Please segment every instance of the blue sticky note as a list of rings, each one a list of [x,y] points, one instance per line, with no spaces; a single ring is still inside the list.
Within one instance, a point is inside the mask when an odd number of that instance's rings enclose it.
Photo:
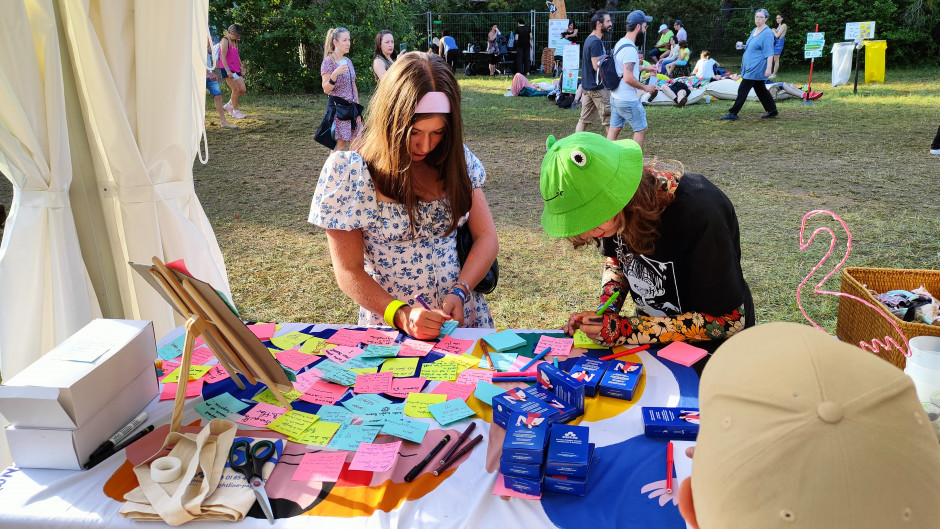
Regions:
[[[354,419],[355,415],[346,408],[342,406],[328,405],[324,405],[315,413],[320,417],[320,421],[336,423],[343,425],[348,424]]]
[[[340,403],[349,410],[359,415],[375,415],[381,413],[382,407],[387,407],[393,402],[376,394],[358,394],[351,398]]]
[[[158,349],[158,355],[165,360],[172,360],[180,356],[183,352],[185,344],[185,334],[184,334]]]
[[[379,357],[381,358],[396,357],[401,349],[401,344],[384,345],[370,344],[366,346],[364,353],[358,355],[367,358],[372,358]]]
[[[436,340],[441,340],[446,336],[452,334],[454,330],[458,327],[458,322],[455,320],[447,320],[442,324],[440,333]]]
[[[497,352],[515,348],[526,345],[528,343],[524,339],[514,332],[509,329],[482,337],[484,341]]]
[[[436,404],[430,404],[427,408],[438,422],[443,426],[473,415],[477,413],[469,407],[463,400],[458,398]]]
[[[225,418],[232,414],[237,413],[249,406],[249,404],[245,403],[228,393],[223,393],[215,397],[204,402],[195,405],[195,410],[208,420],[219,418]]]
[[[428,423],[411,419],[402,415],[403,416],[395,416],[387,418],[381,429],[381,433],[394,436],[416,443],[421,443],[429,427]]]
[[[492,398],[495,396],[506,392],[506,389],[481,380],[477,382],[477,383],[474,395],[477,399],[486,404],[492,406]]]
[[[369,357],[364,355],[366,353],[362,353],[357,356],[350,359],[341,365],[342,367],[348,369],[367,368],[376,367],[382,364],[386,359],[385,357],[377,356]]]
[[[324,359],[313,366],[318,370],[324,374],[323,378],[335,383],[348,386],[354,386],[356,381],[357,374],[334,362],[328,359]]]
[[[336,433],[328,445],[329,448],[354,451],[358,450],[360,442],[371,443],[381,430],[381,426],[347,425],[343,425]]]
[[[364,425],[370,426],[374,425],[383,426],[390,417],[403,416],[403,414],[405,403],[394,403],[371,409],[371,413],[361,415]]]
[[[495,370],[504,372],[508,371],[515,362],[518,356],[518,353],[490,353],[489,356],[492,359]],[[485,369],[489,369],[490,367],[489,363],[484,355],[478,365],[478,367]]]

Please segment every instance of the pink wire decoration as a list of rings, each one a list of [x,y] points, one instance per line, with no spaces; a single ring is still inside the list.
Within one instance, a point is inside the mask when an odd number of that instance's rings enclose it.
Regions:
[[[816,235],[826,231],[830,236],[830,243],[828,252],[819,261],[799,285],[796,294],[797,303],[803,316],[818,330],[825,333],[826,331],[811,318],[804,309],[801,300],[801,291],[806,282],[814,275],[833,252],[836,242],[836,237],[833,231],[827,227],[820,227],[814,230],[808,240],[803,239],[808,218],[817,214],[825,214],[830,216],[841,224],[847,236],[847,246],[845,254],[839,263],[820,281],[814,286],[814,292],[818,294],[824,294],[850,298],[876,310],[895,330],[902,339],[906,347],[901,347],[891,336],[884,336],[884,343],[876,338],[869,344],[863,341],[858,343],[861,348],[877,354],[883,350],[887,351],[894,347],[907,357],[911,356],[908,340],[905,335],[892,319],[885,312],[882,308],[856,296],[847,293],[822,290],[822,285],[842,267],[848,259],[851,250],[852,238],[847,225],[839,216],[827,210],[812,210],[803,216],[801,223],[800,236],[800,250],[806,250],[813,241]]]

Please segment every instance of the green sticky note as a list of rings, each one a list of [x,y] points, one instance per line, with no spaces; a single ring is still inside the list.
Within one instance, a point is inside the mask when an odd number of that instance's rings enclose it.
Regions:
[[[268,428],[274,431],[285,434],[289,437],[296,437],[300,435],[320,418],[316,415],[295,410],[291,410],[281,415],[268,424]]]
[[[269,341],[277,347],[283,350],[291,349],[300,345],[312,337],[307,334],[299,332],[292,332],[282,336],[272,337]]]
[[[323,355],[325,350],[335,346],[332,344],[328,344],[325,339],[313,337],[306,340],[300,348],[299,351],[306,354],[310,354]]]
[[[196,380],[205,375],[213,366],[206,366],[198,365],[196,366],[190,366],[189,375],[189,380]],[[166,383],[177,383],[179,380],[181,367],[178,367],[164,378],[161,382]]]
[[[358,374],[370,374],[377,373],[379,369],[378,367],[363,367],[361,368],[352,368],[348,370]]]
[[[266,388],[261,392],[253,397],[252,400],[278,406],[282,406],[273,393],[270,388]],[[289,403],[300,397],[303,393],[295,389],[282,394],[287,402]]]
[[[409,377],[414,376],[417,366],[419,358],[415,357],[408,357],[406,358],[394,358],[386,360],[381,367],[381,371],[389,371],[393,372],[393,377]]]
[[[410,393],[405,402],[404,414],[416,418],[434,418],[428,408],[429,405],[441,403],[446,401],[448,396],[441,394]]]
[[[454,381],[458,373],[458,364],[453,362],[444,362],[443,359],[435,362],[423,364],[421,370],[421,376],[428,380],[445,381]]]
[[[307,445],[326,446],[341,425],[336,423],[320,420],[311,425],[299,435],[294,437],[290,438],[291,441]]]

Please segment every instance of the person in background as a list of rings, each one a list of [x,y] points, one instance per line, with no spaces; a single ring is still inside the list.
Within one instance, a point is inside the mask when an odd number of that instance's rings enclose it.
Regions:
[[[673,27],[675,31],[675,36],[678,42],[684,41],[688,41],[687,32],[682,23],[682,21],[677,19],[674,23]]]
[[[767,77],[771,80],[775,78],[779,69],[781,55],[784,47],[785,37],[787,30],[787,24],[784,23],[784,18],[782,14],[777,14],[776,17],[777,26],[773,31],[774,35],[773,64],[773,69],[771,75]]]
[[[673,72],[676,67],[688,65],[689,58],[691,53],[688,47],[687,41],[682,40],[678,42],[678,52],[676,60],[666,66],[666,75],[672,78]]]
[[[456,71],[456,58],[461,53],[454,38],[450,34],[449,30],[443,30],[442,35],[437,52],[451,67],[452,71]]]
[[[679,512],[693,529],[772,528],[934,529],[940,526],[940,506],[935,493],[940,487],[940,445],[911,379],[887,361],[807,325],[775,321],[748,329],[725,341],[704,367],[699,388],[700,424],[695,447],[686,450],[693,459],[691,476],[678,486]]]
[[[220,41],[219,58],[221,65],[220,74],[230,88],[230,99],[222,108],[234,118],[239,119],[246,117],[239,109],[239,100],[247,91],[241,67],[239,52],[239,44],[242,34],[242,28],[237,24],[231,24]]]
[[[661,54],[657,67],[658,74],[666,74],[667,70],[667,66],[678,60],[679,49],[678,42],[675,37],[671,37],[669,43],[669,53],[663,57]]]
[[[349,52],[351,44],[349,31],[345,27],[329,28],[326,37],[324,47],[324,58],[321,65],[322,88],[325,94],[355,103],[359,103],[359,96],[355,81],[355,71],[352,63],[346,56]],[[354,139],[361,130],[361,116],[354,122],[347,120],[334,119],[334,133],[337,144],[335,150],[346,150],[350,141]]]
[[[532,34],[530,28],[527,27],[522,19],[517,19],[516,37],[515,41],[516,57],[516,72],[524,75],[528,74],[531,67],[531,44]]]
[[[382,30],[376,34],[372,68],[377,80],[381,81],[384,76],[395,60],[395,42],[392,33],[388,30]]]
[[[578,30],[575,25],[574,21],[570,21],[567,29],[561,32],[560,36],[565,39],[569,41],[573,44],[577,44]]]
[[[766,9],[758,9],[755,14],[755,29],[751,31],[750,35],[745,45],[745,50],[742,61],[741,81],[736,99],[728,114],[721,117],[722,120],[737,120],[739,112],[743,106],[751,89],[755,91],[765,111],[761,119],[778,117],[778,112],[774,100],[766,88],[765,81],[772,71],[773,43],[773,32],[766,24],[768,13]]]
[[[614,46],[616,72],[621,73],[621,80],[617,88],[611,92],[610,100],[611,110],[611,120],[606,139],[615,141],[625,124],[629,124],[634,132],[633,139],[641,148],[648,128],[645,110],[640,100],[638,91],[642,90],[652,95],[657,91],[656,87],[641,83],[639,77],[643,67],[641,66],[636,42],[641,34],[646,30],[648,23],[652,21],[652,17],[646,16],[643,11],[636,10],[628,14],[626,25],[626,34]],[[648,71],[654,71],[654,67],[650,66]]]
[[[659,31],[660,37],[649,54],[649,61],[658,61],[661,55],[669,51],[670,40],[675,34],[670,30],[666,24],[661,24]]]
[[[494,23],[487,37],[487,52],[489,54],[489,66],[490,76],[494,76],[496,72],[496,65],[499,64],[499,50],[497,42],[497,39],[500,34],[498,27]]]
[[[206,87],[212,97],[220,119],[220,127],[224,129],[235,129],[239,127],[227,121],[222,101],[222,94],[219,83],[219,78],[216,72],[215,57],[213,57],[213,48],[211,37],[207,42],[208,47],[207,60]]]
[[[592,310],[572,314],[562,330],[571,335],[578,329],[603,346],[651,344],[678,341],[690,342],[712,351],[720,341],[753,324],[755,315],[752,297],[741,267],[740,233],[734,206],[724,193],[701,174],[684,172],[680,163],[671,161],[654,161],[644,165],[643,154],[637,142],[625,139],[613,142],[592,133],[575,133],[561,140],[547,139],[548,150],[540,168],[540,189],[544,207],[540,223],[549,237],[568,238],[576,248],[593,242],[605,257],[600,303],[604,303],[617,292],[622,293],[600,317]],[[627,294],[631,297],[638,312],[620,315]]]
[[[585,40],[581,61],[582,103],[580,116],[576,128],[576,132],[584,131],[588,125],[592,124],[595,114],[599,117],[607,134],[610,121],[610,91],[603,86],[602,80],[598,78],[598,59],[607,53],[602,40],[604,34],[609,33],[612,28],[611,16],[604,10],[592,11],[590,20],[592,32]]]
[[[702,78],[707,80],[711,80],[716,76],[715,67],[717,66],[717,62],[710,56],[710,50],[703,50],[700,55],[700,57],[692,71],[692,76]]]
[[[482,188],[486,176],[482,163],[463,143],[460,88],[449,66],[437,55],[412,52],[401,55],[376,90],[362,135],[353,145],[353,151],[332,153],[323,166],[312,202],[308,221],[325,229],[338,286],[360,306],[359,325],[390,325],[417,339],[436,339],[445,320],[452,319],[467,327],[494,328],[494,323],[483,295],[472,290],[488,271],[499,251],[496,229]],[[467,225],[474,243],[462,267],[458,259],[455,239],[457,227]],[[424,309],[417,301],[419,294],[432,309]]]

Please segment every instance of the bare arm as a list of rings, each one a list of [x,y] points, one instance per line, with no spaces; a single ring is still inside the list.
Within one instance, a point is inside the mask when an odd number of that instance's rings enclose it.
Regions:
[[[223,37],[220,41],[220,47],[219,51],[220,55],[220,59],[223,69],[228,70],[227,58],[226,58],[229,46],[229,40]]]
[[[386,67],[384,62],[378,58],[375,58],[373,62],[373,70],[380,81],[387,71]]]
[[[485,277],[497,256],[499,247],[497,234],[494,222],[484,194],[482,188],[475,188],[473,192],[473,200],[467,223],[473,239],[473,245],[462,268],[458,277],[458,281],[467,284],[472,290]],[[449,294],[443,299],[442,310],[463,325],[463,305],[457,295]]]
[[[639,90],[642,90],[651,93],[656,92],[656,87],[654,86],[642,83],[633,75],[633,70],[636,63],[631,62],[623,64],[623,81],[628,85]]]

